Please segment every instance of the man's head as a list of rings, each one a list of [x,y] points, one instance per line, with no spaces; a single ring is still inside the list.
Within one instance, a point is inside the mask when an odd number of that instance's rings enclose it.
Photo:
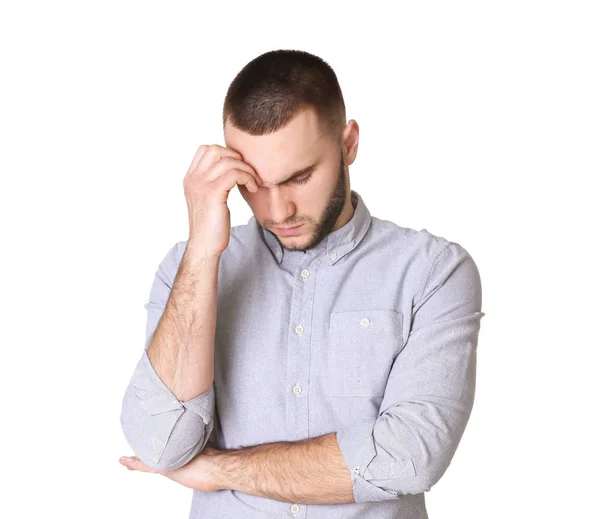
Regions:
[[[223,122],[225,145],[241,154],[245,162],[252,166],[264,183],[255,194],[243,186],[238,186],[241,194],[251,208],[260,226],[274,233],[283,248],[305,251],[315,246],[331,232],[343,226],[352,216],[354,209],[351,204],[348,166],[355,160],[358,144],[358,124],[353,120],[346,124],[345,106],[335,72],[320,58],[303,51],[289,50],[278,50],[265,53],[248,63],[238,74],[228,89],[223,110]],[[278,232],[277,227],[292,227],[302,225],[291,235]]]

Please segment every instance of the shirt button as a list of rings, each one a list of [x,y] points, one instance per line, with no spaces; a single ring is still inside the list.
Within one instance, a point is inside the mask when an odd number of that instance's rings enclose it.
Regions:
[[[301,335],[304,331],[304,329],[302,325],[297,325],[299,326],[296,326],[295,330],[298,335]]]
[[[297,504],[293,504],[290,508],[291,512],[295,514],[300,510],[299,506]]]
[[[360,322],[361,325],[365,327],[369,326],[371,323],[371,321],[367,318],[363,318]]]
[[[305,269],[304,268],[301,272],[302,277],[305,279],[309,276],[309,270]]]
[[[337,254],[334,250],[330,255],[331,260],[335,260],[337,258]]]
[[[294,393],[299,394],[301,393],[302,389],[299,385],[295,385],[297,386],[294,386],[293,391]]]

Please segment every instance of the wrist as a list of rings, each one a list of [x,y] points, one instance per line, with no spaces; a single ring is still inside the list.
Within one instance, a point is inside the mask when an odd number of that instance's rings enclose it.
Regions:
[[[234,465],[231,450],[215,450],[210,456],[213,470],[212,471],[212,477],[214,486],[219,490],[237,490],[234,483],[234,473],[233,475]]]
[[[188,239],[185,252],[186,256],[195,262],[210,263],[218,263],[222,253],[212,251],[207,247],[206,243],[197,238]]]

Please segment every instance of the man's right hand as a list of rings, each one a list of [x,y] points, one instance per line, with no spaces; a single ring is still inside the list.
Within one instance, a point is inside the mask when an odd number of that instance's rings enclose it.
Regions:
[[[227,248],[230,238],[230,213],[227,204],[229,193],[235,185],[243,185],[251,192],[257,192],[259,186],[262,186],[262,181],[254,169],[242,160],[242,155],[231,149],[214,144],[200,146],[197,151],[183,181],[185,198],[187,203],[190,229],[188,240],[198,247],[200,253],[209,256],[219,256]]]

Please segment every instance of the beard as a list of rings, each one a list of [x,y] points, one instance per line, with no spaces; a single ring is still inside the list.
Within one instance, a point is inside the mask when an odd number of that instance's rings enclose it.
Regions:
[[[331,233],[345,205],[347,196],[346,192],[347,186],[345,174],[345,168],[343,151],[342,149],[340,156],[339,172],[336,184],[334,187],[315,230],[309,240],[305,245],[297,247],[287,247],[280,241],[278,236],[275,235],[283,249],[304,252],[317,246],[325,237]]]

